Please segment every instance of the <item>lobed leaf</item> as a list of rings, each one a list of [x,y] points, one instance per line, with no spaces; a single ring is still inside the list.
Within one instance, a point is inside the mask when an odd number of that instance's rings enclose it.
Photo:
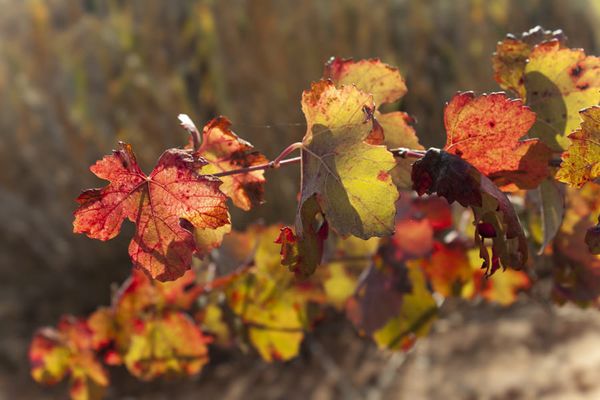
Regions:
[[[213,119],[204,126],[202,133],[202,142],[196,154],[206,160],[208,164],[202,167],[202,174],[211,174],[251,167],[268,163],[267,158],[253,148],[251,144],[237,136],[231,129],[231,122],[226,118],[221,116]],[[223,182],[220,190],[233,200],[234,205],[246,211],[264,202],[264,189],[265,179],[263,170],[249,172],[220,177]]]
[[[582,49],[573,49],[563,48],[559,40],[552,40],[535,46],[529,57],[525,70],[525,86],[527,93],[527,103],[537,115],[537,121],[531,131],[531,135],[540,138],[555,151],[560,151],[568,145],[566,136],[579,126],[579,110],[600,103],[600,58],[586,55]]]
[[[382,113],[379,108],[382,104],[395,102],[405,95],[407,91],[405,82],[398,69],[384,63],[377,59],[362,60],[356,61],[349,59],[332,58],[326,65],[323,77],[332,80],[337,87],[344,85],[354,85],[360,90],[366,93],[372,94],[376,109],[373,115],[376,122],[366,141],[371,144],[378,145],[385,144],[389,149],[402,147],[413,149],[423,149],[419,142],[413,127],[414,120],[405,112],[398,111],[386,113]],[[396,186],[410,190],[410,168],[414,160],[402,158],[396,158],[397,165],[391,172],[392,178]]]
[[[128,349],[123,358],[128,370],[135,376],[144,380],[151,380],[159,376],[168,375],[193,375],[199,372],[208,361],[208,352],[206,344],[210,342],[209,338],[204,336],[196,324],[183,312],[169,311],[161,315],[155,315],[137,323],[131,335]]]
[[[593,181],[600,176],[600,106],[594,106],[580,111],[581,120],[581,124],[578,129],[573,132],[568,136],[570,144],[562,156],[562,162],[556,176],[557,180],[567,183],[572,186],[580,188],[587,182]]]
[[[121,142],[119,148],[90,168],[95,175],[111,182],[102,189],[88,189],[78,197],[79,208],[75,211],[74,232],[87,234],[91,238],[107,240],[117,236],[124,218],[136,223],[136,231],[129,247],[129,253],[135,266],[146,271],[155,278],[162,281],[178,279],[190,266],[192,255],[197,251],[192,233],[189,228],[197,229],[218,228],[229,223],[225,196],[219,189],[220,181],[212,177],[199,175],[195,172],[207,163],[203,159],[195,158],[184,150],[171,149],[164,152],[151,174],[147,176],[140,170],[130,145]]]
[[[524,75],[525,68],[530,54],[535,44],[555,39],[562,43],[566,42],[566,38],[561,30],[550,31],[538,26],[524,33],[518,38],[509,33],[503,41],[498,42],[495,52],[492,57],[494,73],[494,78],[503,89],[512,91],[517,94],[520,98],[525,99],[526,93]]]
[[[455,95],[445,107],[444,120],[448,139],[443,149],[466,160],[481,172],[502,185],[515,184],[520,188],[529,189],[537,187],[549,173],[548,163],[552,155],[551,150],[538,139],[519,140],[529,132],[536,119],[535,114],[519,100],[511,100],[503,93],[492,93],[476,97],[473,92],[463,92]]]
[[[302,175],[300,209],[307,200],[316,195],[316,200],[330,227],[342,236],[352,235],[365,239],[375,236],[384,236],[393,233],[394,203],[398,197],[398,193],[392,181],[389,171],[395,166],[394,157],[382,146],[371,145],[365,142],[373,128],[373,103],[372,96],[359,91],[356,87],[344,86],[339,89],[326,80],[312,84],[311,90],[304,92],[302,98],[302,108],[307,120],[307,132],[303,140],[302,159]],[[302,232],[301,214],[296,222],[296,233]]]

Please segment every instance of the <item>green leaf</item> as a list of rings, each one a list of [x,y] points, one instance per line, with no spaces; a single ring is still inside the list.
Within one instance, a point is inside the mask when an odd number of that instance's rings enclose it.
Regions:
[[[331,81],[320,81],[312,85],[311,90],[304,92],[302,98],[302,108],[307,120],[307,132],[303,140],[302,162],[301,206],[316,193],[317,201],[331,228],[343,236],[352,235],[365,239],[375,236],[385,236],[393,233],[395,209],[394,204],[398,197],[398,192],[392,181],[390,171],[395,165],[394,157],[384,146],[372,145],[365,142],[373,128],[373,114],[374,108],[372,96],[364,93],[352,86],[342,86],[338,90]],[[301,214],[297,219],[297,233],[302,231]]]

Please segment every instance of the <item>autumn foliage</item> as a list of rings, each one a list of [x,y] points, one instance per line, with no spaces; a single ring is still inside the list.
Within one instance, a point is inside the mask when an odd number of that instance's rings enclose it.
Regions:
[[[81,192],[74,216],[74,232],[105,241],[117,236],[125,219],[136,226],[129,248],[132,266],[130,278],[114,293],[112,303],[83,318],[65,316],[55,328],[40,328],[29,348],[33,379],[51,385],[68,378],[73,399],[98,399],[109,384],[108,366],[122,366],[139,379],[198,374],[209,361],[209,346],[252,348],[264,361],[286,361],[298,355],[305,335],[322,322],[328,310],[345,314],[360,334],[373,340],[380,349],[406,351],[428,332],[446,298],[479,299],[509,306],[536,281],[538,270],[551,267],[554,301],[596,306],[600,298],[600,228],[598,224],[600,161],[600,61],[578,49],[568,49],[564,34],[536,28],[518,37],[510,35],[498,44],[493,60],[494,76],[501,88],[510,91],[486,94],[460,92],[447,101],[444,117],[446,144],[443,149],[424,149],[418,140],[412,118],[400,110],[385,112],[380,106],[393,104],[408,93],[400,71],[376,59],[354,61],[335,58],[326,63],[323,77],[303,93],[300,102],[306,121],[306,134],[270,161],[234,132],[228,118],[216,117],[199,130],[188,116],[180,115],[181,126],[190,133],[190,140],[180,148],[166,149],[149,175],[141,171],[131,146],[123,142],[90,169],[106,186]],[[255,224],[242,231],[232,229],[229,208],[231,204],[247,212],[263,203],[265,171],[300,163],[299,197],[293,226]]]

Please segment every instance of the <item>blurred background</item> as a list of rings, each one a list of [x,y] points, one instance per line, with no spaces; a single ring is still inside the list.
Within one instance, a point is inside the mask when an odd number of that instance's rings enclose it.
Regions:
[[[38,388],[28,376],[27,347],[36,326],[55,323],[62,313],[82,315],[109,301],[111,284],[120,283],[129,273],[127,246],[132,230],[130,224],[109,244],[72,234],[74,199],[82,188],[100,185],[87,168],[122,140],[132,143],[142,166],[148,172],[163,149],[183,145],[188,138],[175,117],[184,111],[200,126],[218,114],[232,119],[235,131],[271,158],[305,133],[299,95],[322,74],[323,64],[329,57],[377,57],[401,69],[410,90],[398,107],[414,116],[423,145],[443,146],[442,113],[444,104],[457,90],[495,91],[490,59],[496,43],[510,32],[519,33],[536,25],[565,31],[571,47],[584,47],[589,54],[600,54],[600,0],[366,0],[360,1],[194,0],[0,0],[0,281],[0,399],[62,398],[67,390]],[[422,398],[510,399],[527,398],[600,398],[600,329],[600,317],[593,313],[522,301],[507,310],[481,305],[452,304],[429,338],[408,355],[379,353],[340,320],[322,328],[309,338],[301,358],[285,365],[268,365],[240,353],[221,353],[198,379],[181,382],[140,383],[116,369],[109,398],[257,398],[367,398],[371,399]],[[232,217],[238,228],[259,217],[271,222],[290,221],[294,215],[298,173],[293,167],[269,173],[266,204],[248,214],[238,212]]]

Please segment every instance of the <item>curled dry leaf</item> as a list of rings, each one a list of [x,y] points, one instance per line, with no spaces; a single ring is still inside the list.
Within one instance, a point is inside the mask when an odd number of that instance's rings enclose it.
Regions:
[[[414,188],[419,195],[436,193],[440,196],[444,197],[451,203],[456,201],[465,207],[472,207],[475,217],[475,241],[480,249],[480,255],[483,260],[483,266],[490,275],[501,267],[510,267],[520,269],[526,265],[527,257],[527,243],[517,215],[508,198],[491,181],[463,159],[449,153],[435,149],[430,149],[422,159],[416,161],[413,167],[412,176]],[[492,253],[490,258],[484,239],[492,239]]]
[[[129,247],[129,253],[134,265],[146,271],[155,278],[162,281],[178,279],[190,267],[192,255],[197,251],[191,229],[215,229],[229,223],[225,196],[219,189],[221,182],[215,178],[200,175],[196,172],[207,163],[203,159],[194,157],[184,150],[170,149],[164,152],[150,175],[145,175],[140,168],[130,145],[121,142],[119,148],[92,166],[91,171],[102,179],[108,180],[109,184],[103,188],[85,190],[77,199],[80,207],[75,211],[74,232],[87,234],[91,238],[106,240],[113,238],[119,233],[122,222],[126,218],[136,224],[136,231]]]

